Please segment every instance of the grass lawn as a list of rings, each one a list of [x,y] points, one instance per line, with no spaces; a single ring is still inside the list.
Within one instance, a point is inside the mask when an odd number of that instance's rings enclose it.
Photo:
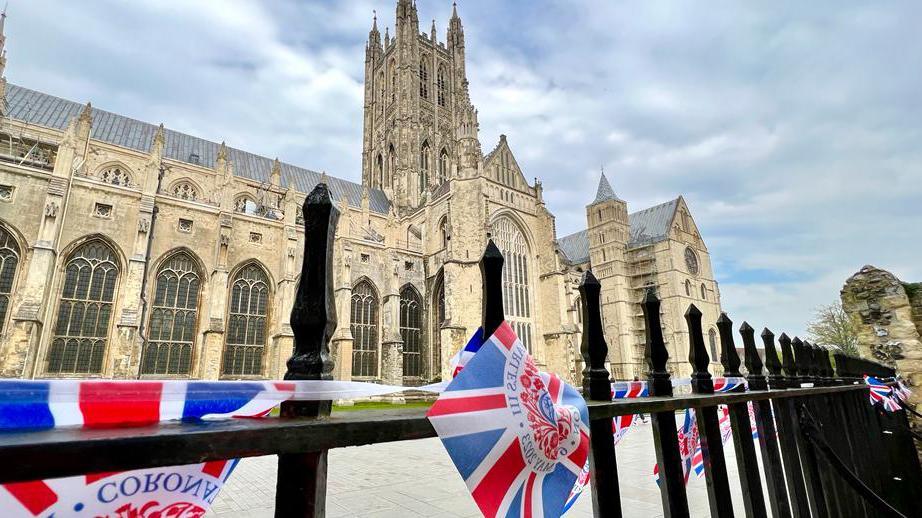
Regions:
[[[428,408],[434,402],[430,401],[409,401],[404,404],[395,404],[386,402],[374,401],[370,401],[368,402],[358,402],[352,406],[333,406],[333,412],[344,412],[360,410],[367,410],[371,409],[378,410],[412,408]]]

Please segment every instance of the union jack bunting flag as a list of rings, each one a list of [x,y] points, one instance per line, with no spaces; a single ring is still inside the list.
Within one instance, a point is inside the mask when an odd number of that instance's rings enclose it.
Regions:
[[[902,407],[894,398],[896,397],[892,388],[884,382],[877,378],[872,376],[864,375],[865,382],[869,387],[869,398],[872,405],[880,403],[887,411],[892,412],[900,410]]]
[[[896,385],[892,388],[893,392],[898,398],[904,402],[908,402],[911,392],[902,380],[897,380]]]
[[[503,323],[472,357],[431,407],[427,415],[482,513],[488,517],[560,517],[567,498],[588,458],[589,443],[588,410],[580,394],[555,376],[537,370],[531,357],[508,323]]]
[[[738,377],[718,377],[713,380],[715,392],[729,392],[741,386],[745,386],[745,379]]]
[[[119,381],[75,380],[23,381],[8,380],[0,383],[0,430],[42,429],[65,426],[78,426],[99,428],[146,425],[165,420],[182,419],[216,419],[233,416],[259,417],[265,415],[280,401],[294,393],[291,383],[249,382]],[[100,517],[146,517],[197,518],[204,515],[237,464],[236,459],[191,465],[96,474],[56,479],[4,484],[0,490],[0,515],[7,517],[54,517],[78,515]]]
[[[452,373],[452,378],[456,377],[481,347],[483,343],[482,336],[482,329],[478,328],[473,334],[465,346],[458,353],[454,355],[450,361],[450,369]]]

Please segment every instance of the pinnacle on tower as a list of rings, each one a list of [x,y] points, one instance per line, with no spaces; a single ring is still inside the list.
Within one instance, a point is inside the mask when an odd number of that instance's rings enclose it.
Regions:
[[[3,10],[0,14],[0,78],[3,78],[4,76],[6,61],[5,38],[5,28],[6,10],[5,6]]]
[[[620,200],[614,192],[605,174],[604,169],[602,169],[596,196],[593,204],[599,203],[604,201],[613,200]]]

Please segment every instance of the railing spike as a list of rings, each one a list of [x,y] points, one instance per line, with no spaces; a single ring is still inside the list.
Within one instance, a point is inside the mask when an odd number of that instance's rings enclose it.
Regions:
[[[329,350],[329,343],[337,324],[335,303],[332,280],[332,251],[339,211],[332,202],[330,192],[326,184],[319,183],[306,198],[302,207],[305,233],[301,274],[291,314],[290,322],[294,336],[294,353],[287,363],[286,379],[293,380],[316,379],[330,379],[333,366]]]
[[[605,363],[608,353],[608,347],[604,337],[601,319],[600,304],[600,298],[601,284],[589,269],[583,274],[579,288],[583,319],[581,351],[584,363],[584,368],[582,374],[583,393],[591,400],[609,401],[611,397],[610,375],[605,367]]]
[[[796,336],[791,341],[791,347],[794,357],[794,370],[796,378],[796,386],[799,387],[801,383],[807,382],[810,377],[810,363],[811,359],[808,356],[808,352],[805,347],[802,340]]]
[[[764,328],[761,335],[765,352],[765,366],[769,373],[768,378],[769,387],[773,389],[780,388],[785,388],[783,381],[782,369],[782,365],[775,346],[775,336],[773,332],[767,328]]]
[[[747,378],[750,390],[763,390],[767,389],[766,379],[763,373],[763,363],[756,347],[754,336],[754,329],[745,320],[738,329],[743,341],[745,362],[747,373]]]
[[[741,363],[735,344],[732,329],[733,322],[724,311],[722,312],[716,322],[720,338],[721,345],[720,362],[724,369],[724,376],[733,377],[741,377],[740,367]]]
[[[786,333],[782,333],[778,340],[782,354],[782,363],[784,374],[787,379],[785,381],[785,387],[788,388],[798,386],[795,382],[797,374],[792,346],[792,341]]]
[[[649,395],[654,396],[672,396],[672,387],[669,374],[666,368],[669,356],[664,342],[660,318],[660,301],[653,288],[647,288],[641,305],[644,318],[646,339],[644,354],[645,359],[649,368],[648,376],[649,384]]]
[[[479,264],[482,280],[482,294],[483,298],[482,321],[483,337],[484,341],[494,334],[495,330],[505,321],[502,292],[502,275],[504,256],[491,238],[488,242]]]
[[[693,371],[691,375],[691,384],[694,391],[701,390],[704,394],[709,391],[713,391],[713,381],[711,375],[708,370],[709,358],[705,344],[702,329],[702,314],[695,304],[691,304],[685,314],[685,318],[689,335],[689,353],[688,360],[692,367]]]

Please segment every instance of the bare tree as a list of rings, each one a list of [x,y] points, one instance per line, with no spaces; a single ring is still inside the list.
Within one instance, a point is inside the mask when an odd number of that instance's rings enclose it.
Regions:
[[[814,320],[808,324],[807,329],[809,340],[817,344],[834,347],[850,355],[858,356],[858,323],[846,313],[839,301],[830,304],[817,307],[814,314]]]

